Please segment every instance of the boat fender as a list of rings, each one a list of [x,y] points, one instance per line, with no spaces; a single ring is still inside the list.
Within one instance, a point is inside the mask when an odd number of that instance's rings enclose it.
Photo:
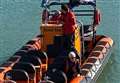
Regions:
[[[103,47],[103,51],[102,49],[103,54],[106,54],[107,52],[107,48],[105,46],[101,45],[96,45],[99,47]]]
[[[90,57],[89,56],[88,61],[90,59],[94,59],[91,61],[99,60],[100,60],[100,61],[104,59],[104,56],[102,52],[100,51],[92,51]]]
[[[91,77],[87,76],[85,76],[85,79],[80,81],[80,83],[89,83],[91,81]]]
[[[100,41],[96,44],[99,45],[105,46],[106,49],[109,49],[111,47],[108,41]]]
[[[97,68],[95,63],[86,62],[88,63],[85,64],[89,64],[93,65],[91,69],[94,73],[95,73],[95,72]]]
[[[82,71],[88,71],[87,76],[88,74],[90,78],[91,77],[93,76],[91,68],[87,69],[89,68],[83,68]],[[94,65],[89,64],[85,64],[85,66],[91,65],[90,66],[92,67]]]
[[[91,56],[93,57],[88,57],[92,59],[97,59],[96,63],[97,61],[97,64],[95,63],[97,65],[101,64],[102,60],[102,59],[97,57]]]
[[[99,25],[100,23],[101,18],[101,14],[99,9],[98,8],[95,12],[95,25]]]
[[[113,44],[113,40],[109,37],[107,37],[102,39],[99,41],[106,42],[110,45],[111,48]]]
[[[107,49],[103,46],[101,45],[97,45],[94,49],[93,51],[96,52],[102,52],[103,56],[104,55],[107,53]]]

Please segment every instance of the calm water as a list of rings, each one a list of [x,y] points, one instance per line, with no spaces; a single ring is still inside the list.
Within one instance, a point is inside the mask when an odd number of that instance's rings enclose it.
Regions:
[[[40,1],[42,0],[4,0],[0,0],[0,63],[1,63],[11,56],[16,51],[29,40],[33,38],[36,34],[39,34],[40,18],[41,9],[40,6]],[[102,73],[97,82],[98,83],[120,83],[120,45],[119,41],[120,41],[120,2],[119,0],[100,0],[96,3],[98,3],[98,8],[101,10],[102,14],[102,20],[101,25],[100,25],[98,30],[98,34],[104,34],[109,36],[113,38],[115,42],[114,48],[112,54],[108,63],[104,69]]]

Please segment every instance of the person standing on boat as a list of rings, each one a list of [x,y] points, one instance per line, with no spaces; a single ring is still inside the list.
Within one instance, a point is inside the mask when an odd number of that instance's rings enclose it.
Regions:
[[[74,13],[69,9],[68,5],[64,4],[62,4],[61,7],[61,21],[63,25],[63,29],[64,39],[64,45],[68,53],[71,51],[76,51],[76,49],[74,48],[75,34],[74,36],[75,32],[76,24],[76,19]]]

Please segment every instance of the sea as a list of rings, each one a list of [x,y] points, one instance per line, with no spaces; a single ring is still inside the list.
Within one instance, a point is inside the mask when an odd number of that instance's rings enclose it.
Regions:
[[[40,33],[41,17],[42,8],[41,7],[41,0],[0,0],[0,64],[1,64],[11,56],[18,50],[29,40],[33,38],[38,34]],[[97,6],[99,10],[100,8],[101,14],[101,23],[98,27],[97,34],[101,34],[106,35],[110,37],[114,40],[114,46],[111,52],[111,56],[107,64],[104,68],[102,73],[100,75],[96,83],[120,83],[120,0],[97,0]]]

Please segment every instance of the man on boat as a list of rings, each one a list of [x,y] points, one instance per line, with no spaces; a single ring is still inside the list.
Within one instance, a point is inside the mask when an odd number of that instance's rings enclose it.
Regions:
[[[67,54],[64,52],[61,54],[60,53],[61,56],[56,57],[53,63],[54,64],[49,65],[48,70],[57,70],[64,72],[66,74],[68,82],[69,83],[71,79],[79,75],[80,75],[80,69],[81,71],[79,61],[76,56],[76,55],[72,50],[68,55],[68,56],[66,56]],[[52,73],[49,73],[49,71],[47,73],[48,76],[52,76],[50,74]]]
[[[63,26],[64,41],[65,50],[66,49],[69,54],[70,51],[74,51],[77,52],[75,48],[74,48],[75,34],[76,23],[76,19],[74,13],[69,9],[68,5],[65,4],[61,5],[61,13],[62,11],[61,15],[61,19]]]
[[[66,74],[69,79],[68,80],[68,81],[77,76],[80,75],[81,71],[80,64],[79,65],[79,60],[78,60],[76,55],[72,50],[68,55],[68,62],[67,67],[68,65],[68,70]]]

